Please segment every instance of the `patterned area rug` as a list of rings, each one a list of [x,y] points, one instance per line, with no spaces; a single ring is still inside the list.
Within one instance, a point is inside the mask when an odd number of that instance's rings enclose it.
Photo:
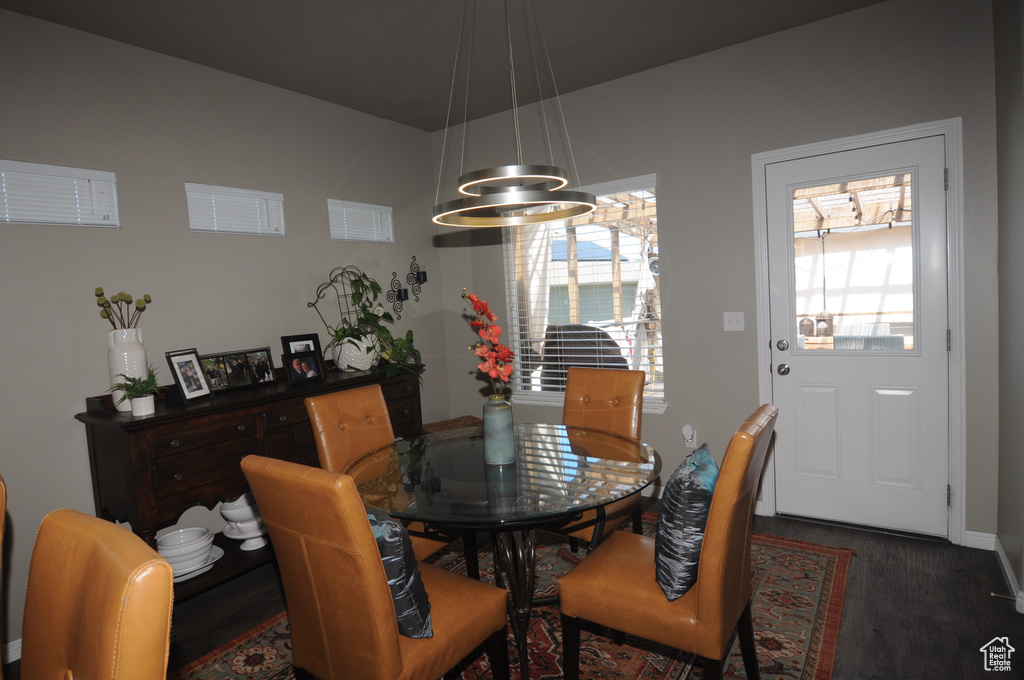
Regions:
[[[830,680],[851,551],[756,534],[752,543],[754,592],[753,617],[762,680]],[[168,674],[169,680],[292,680],[290,635],[287,614],[283,612],[225,646],[183,668]],[[581,645],[581,676],[593,680],[700,680],[704,673],[692,656],[628,636],[624,645],[617,645],[606,635],[583,630]],[[561,679],[561,628],[556,606],[535,608],[529,633],[530,677],[535,680]],[[556,595],[558,577],[583,558],[584,552],[572,553],[561,538],[543,533],[538,534],[537,595]],[[724,675],[731,680],[746,679],[738,643],[734,640]],[[491,678],[485,654],[462,667],[462,679]],[[460,550],[448,548],[430,561],[460,572],[465,564]],[[487,542],[481,539],[481,575],[488,580],[493,576],[493,563]],[[518,677],[518,655],[510,645],[511,677]],[[645,533],[653,533],[655,515],[645,514]]]

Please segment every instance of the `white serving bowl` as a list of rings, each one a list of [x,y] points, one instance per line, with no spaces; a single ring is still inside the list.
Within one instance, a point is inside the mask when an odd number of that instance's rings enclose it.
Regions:
[[[208,548],[212,543],[214,536],[212,531],[205,527],[191,527],[170,532],[161,536],[157,539],[158,553],[166,558],[191,554],[202,548]]]
[[[243,494],[237,498],[230,501],[223,502],[220,508],[230,510],[245,507],[255,506],[257,504],[249,492]]]
[[[197,567],[206,563],[209,559],[213,548],[213,544],[209,543],[194,552],[183,555],[165,557],[175,573]]]
[[[259,519],[259,513],[257,508],[253,506],[246,506],[227,508],[222,506],[220,511],[225,520],[232,522],[247,522]]]
[[[241,534],[249,534],[258,530],[259,530],[262,524],[262,519],[258,517],[254,519],[234,522],[234,528]]]

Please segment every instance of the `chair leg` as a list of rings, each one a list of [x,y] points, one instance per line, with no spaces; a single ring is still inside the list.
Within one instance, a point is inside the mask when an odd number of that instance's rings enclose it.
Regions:
[[[497,631],[488,638],[485,644],[492,671],[492,678],[495,680],[510,680],[510,673],[507,636],[506,630],[503,628]]]
[[[703,666],[704,674],[703,676],[705,680],[722,680],[723,676],[723,669],[724,661],[700,657]]]
[[[632,529],[634,534],[643,534],[643,530],[642,507],[636,509],[632,514]]]
[[[296,680],[317,680],[317,678],[312,674],[304,669],[297,667],[293,666],[293,670]]]
[[[564,680],[579,680],[580,644],[580,620],[574,617],[564,615],[561,615],[563,655],[563,674]]]
[[[475,531],[470,530],[463,533],[462,537],[464,553],[467,575],[474,580],[480,580],[479,565],[479,556],[477,539]]]
[[[751,604],[752,603],[748,602],[741,615],[738,622],[738,635],[741,647],[742,656],[747,673],[748,680],[760,680],[759,667],[756,652],[756,648],[752,621]]]
[[[569,541],[570,552],[574,553],[578,552],[579,546],[579,542],[577,538],[570,536]]]

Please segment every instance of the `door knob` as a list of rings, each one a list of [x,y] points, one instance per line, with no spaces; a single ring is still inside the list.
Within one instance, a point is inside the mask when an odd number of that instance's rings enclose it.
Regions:
[[[789,344],[787,340],[783,339],[778,341],[777,348],[782,351],[788,350]]]
[[[789,374],[790,368],[788,364],[780,364],[777,369],[778,374],[784,376]]]

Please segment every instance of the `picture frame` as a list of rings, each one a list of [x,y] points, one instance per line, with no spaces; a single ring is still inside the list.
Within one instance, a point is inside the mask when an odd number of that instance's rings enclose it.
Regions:
[[[289,385],[296,385],[324,381],[326,371],[322,357],[318,352],[313,350],[301,352],[282,354],[282,361],[285,375]]]
[[[320,344],[319,335],[315,333],[310,334],[281,336],[282,350],[285,355],[305,352],[314,351],[319,355],[321,362],[324,358]]]
[[[212,390],[218,392],[275,383],[277,379],[274,369],[269,347],[237,350],[224,353],[201,355],[200,360],[203,372]]]
[[[189,403],[213,396],[213,393],[202,369],[202,365],[198,354],[195,348],[166,352],[165,355],[176,384],[185,403]]]

